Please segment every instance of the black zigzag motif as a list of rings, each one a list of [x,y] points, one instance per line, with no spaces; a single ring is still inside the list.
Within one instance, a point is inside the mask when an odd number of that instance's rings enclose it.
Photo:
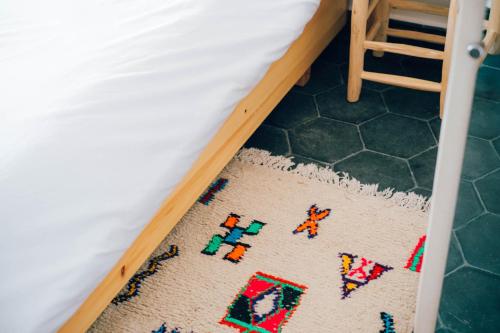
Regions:
[[[149,260],[148,267],[144,270],[135,274],[129,281],[126,287],[125,291],[115,297],[111,302],[116,305],[123,302],[128,301],[139,294],[139,291],[141,287],[141,283],[148,277],[156,273],[162,261],[165,261],[174,257],[178,255],[178,247],[175,245],[171,245],[169,250]]]

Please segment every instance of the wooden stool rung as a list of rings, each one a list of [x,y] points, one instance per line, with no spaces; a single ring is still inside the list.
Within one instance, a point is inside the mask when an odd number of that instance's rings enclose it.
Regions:
[[[423,58],[440,60],[444,60],[444,52],[442,51],[427,48],[419,47],[411,45],[396,43],[381,42],[365,40],[363,43],[364,48],[376,51],[381,51],[388,52],[405,55],[413,56]]]
[[[397,86],[419,90],[435,92],[441,92],[442,87],[440,83],[432,81],[425,80],[409,77],[404,76],[381,73],[365,71],[361,71],[361,78],[367,80]]]
[[[371,0],[371,1],[368,8],[368,16],[369,18],[378,4],[380,0]]]
[[[444,36],[433,34],[420,32],[416,31],[399,29],[391,28],[387,28],[387,35],[394,37],[403,38],[428,42],[438,44],[445,44],[446,37]]]
[[[373,23],[366,35],[366,40],[372,41],[379,31],[381,27],[381,22],[377,21]]]
[[[409,0],[390,0],[390,6],[395,9],[400,9],[414,11],[441,16],[448,16],[449,8],[444,6],[434,5],[427,3]]]

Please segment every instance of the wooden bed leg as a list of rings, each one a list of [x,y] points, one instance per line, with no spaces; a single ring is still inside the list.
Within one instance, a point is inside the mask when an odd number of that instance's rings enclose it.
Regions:
[[[348,102],[357,102],[360,96],[362,84],[361,74],[364,67],[364,56],[365,50],[363,45],[366,37],[366,31],[368,11],[368,0],[354,0],[352,6],[351,30],[350,51],[347,97]]]
[[[377,33],[374,38],[374,41],[387,42],[387,30],[389,26],[389,21],[390,9],[389,0],[380,0],[377,6],[374,11],[374,22],[380,22],[380,27]],[[373,51],[373,56],[378,57],[382,57],[385,53],[382,51]]]
[[[302,87],[304,87],[309,81],[311,77],[311,67],[309,67],[302,76],[296,83],[295,85]]]

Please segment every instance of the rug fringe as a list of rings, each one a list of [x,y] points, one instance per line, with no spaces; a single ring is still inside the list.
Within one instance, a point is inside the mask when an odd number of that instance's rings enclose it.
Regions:
[[[430,205],[430,199],[412,192],[395,192],[393,188],[387,188],[383,190],[379,190],[379,184],[363,184],[355,178],[350,177],[348,173],[338,173],[328,167],[319,167],[314,164],[296,164],[291,158],[282,156],[273,156],[270,152],[254,148],[242,148],[235,157],[238,161],[254,165],[264,166],[275,170],[279,170],[321,182],[335,185],[350,193],[383,198],[395,205],[417,211],[428,212]]]

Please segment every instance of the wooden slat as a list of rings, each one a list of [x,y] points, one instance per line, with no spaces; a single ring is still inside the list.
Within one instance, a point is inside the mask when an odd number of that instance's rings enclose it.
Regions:
[[[390,36],[415,40],[423,41],[438,44],[445,44],[446,37],[444,36],[433,34],[420,32],[416,31],[399,29],[392,28],[388,28],[386,33]]]
[[[380,0],[371,0],[370,4],[369,4],[367,17],[370,17],[374,10],[378,4]]]
[[[443,51],[436,50],[404,44],[372,41],[365,41],[363,44],[366,49],[377,51],[384,51],[399,54],[431,59],[442,60],[444,56]]]
[[[491,5],[489,17],[487,25],[487,31],[484,42],[487,47],[486,51],[490,54],[500,54],[500,0],[492,0]]]
[[[376,35],[379,31],[381,27],[381,22],[379,21],[375,21],[370,28],[366,35],[366,40],[371,41],[373,40]]]
[[[386,84],[419,90],[435,92],[441,92],[441,84],[437,82],[402,76],[389,74],[380,73],[364,71],[361,74],[362,79],[373,81]]]
[[[390,4],[392,8],[396,9],[400,9],[420,12],[428,14],[443,16],[448,16],[448,7],[435,5],[430,4],[419,1],[403,0],[390,0]]]
[[[83,333],[94,321],[176,224],[251,135],[308,68],[345,24],[346,19],[347,1],[322,0],[319,8],[300,36],[291,46],[285,55],[273,64],[258,85],[242,100],[208,144],[190,170],[165,201],[156,214],[113,268],[73,315],[58,331],[62,333]]]

